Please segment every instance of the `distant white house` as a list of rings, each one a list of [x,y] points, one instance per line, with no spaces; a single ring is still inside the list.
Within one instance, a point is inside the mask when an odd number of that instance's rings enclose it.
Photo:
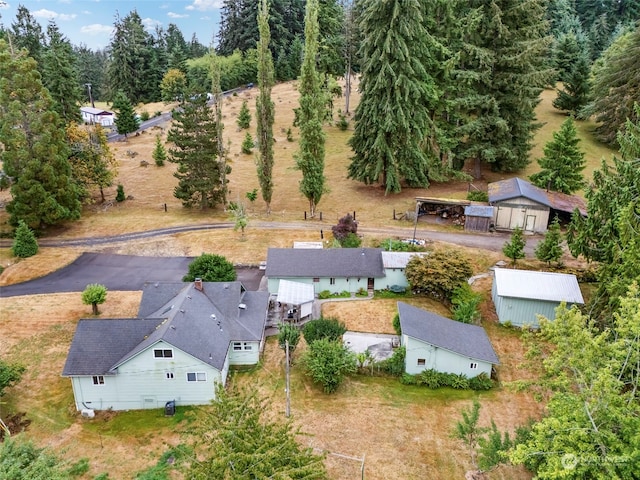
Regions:
[[[91,107],[81,107],[80,109],[83,121],[89,124],[98,124],[104,127],[113,126],[115,117],[114,113],[109,111],[99,109]]]
[[[528,326],[536,328],[539,326],[538,315],[542,315],[551,320],[555,319],[555,310],[561,302],[565,302],[569,308],[572,304],[584,304],[583,297],[576,276],[571,274],[520,270],[501,268],[495,268],[494,273],[494,280],[492,288],[492,297],[500,323],[509,322],[515,326]]]
[[[483,373],[490,377],[493,365],[499,365],[499,360],[483,327],[455,321],[407,304],[403,302],[398,302],[398,308],[401,330],[401,345],[406,348],[405,363],[405,371],[410,374],[417,374],[425,370],[431,369],[445,373],[462,374],[470,378],[474,377]]]
[[[240,282],[209,283],[197,281],[193,283],[154,283],[145,285],[137,318],[113,319],[82,319],[78,323],[62,375],[71,379],[76,409],[115,410],[144,409],[161,407],[174,400],[176,405],[195,405],[208,403],[215,398],[216,384],[225,384],[229,368],[235,365],[256,365],[263,346],[268,304],[268,292],[247,292]]]

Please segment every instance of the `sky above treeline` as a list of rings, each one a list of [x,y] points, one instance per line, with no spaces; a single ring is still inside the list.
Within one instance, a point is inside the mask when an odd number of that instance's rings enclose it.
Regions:
[[[40,24],[45,32],[49,20],[54,20],[63,34],[75,45],[83,44],[94,50],[103,48],[109,45],[116,16],[124,17],[134,10],[138,12],[147,31],[153,33],[157,25],[166,29],[171,22],[179,28],[188,43],[191,39],[194,32],[200,43],[206,46],[211,45],[218,30],[222,0],[41,0],[0,0],[0,22],[8,29],[15,21],[18,8],[22,4]]]

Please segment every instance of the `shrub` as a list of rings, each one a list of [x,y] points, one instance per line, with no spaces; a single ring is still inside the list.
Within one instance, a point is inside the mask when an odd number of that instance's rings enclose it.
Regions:
[[[154,117],[158,117],[162,115],[162,111],[157,111],[154,113]]]
[[[247,132],[241,146],[242,153],[247,154],[251,154],[254,147],[255,146],[252,135],[248,132]]]
[[[469,259],[458,251],[450,248],[445,248],[430,252],[428,255],[414,256],[408,262],[405,273],[408,281],[413,291],[424,293],[438,300],[450,301],[455,289],[467,281],[473,272]]]
[[[387,251],[404,252],[422,252],[426,250],[424,246],[396,239],[388,238],[375,243],[375,247],[383,249]]]
[[[321,299],[327,299],[331,297],[331,292],[328,290],[324,290],[320,292],[319,291],[318,298]]]
[[[356,295],[358,297],[364,297],[368,296],[368,294],[367,290],[362,287],[357,290]]]
[[[484,202],[488,202],[489,198],[488,196],[488,192],[486,192],[478,190],[473,190],[475,191],[469,191],[467,194],[467,200],[471,201]]]
[[[181,279],[185,282],[190,282],[198,278],[205,282],[221,282],[236,281],[237,275],[234,266],[224,256],[213,254],[203,254],[190,262],[188,269],[188,273]]]
[[[117,187],[116,200],[117,202],[121,202],[125,200],[126,199],[124,191],[124,188],[122,184],[118,184]]]
[[[349,233],[340,243],[341,247],[346,248],[359,248],[362,242],[361,238],[356,234],[354,233]]]
[[[418,376],[418,384],[423,385],[431,389],[435,389],[440,388],[443,384],[443,378],[441,374],[437,371],[433,369],[429,369],[421,372]]]
[[[482,373],[477,376],[470,379],[469,382],[469,387],[473,390],[490,390],[493,386],[493,380],[484,373]]]
[[[302,362],[307,372],[312,378],[314,382],[323,384],[324,393],[331,393],[335,392],[344,379],[345,375],[357,372],[356,355],[340,342],[334,341],[327,338],[312,341],[303,355]]]
[[[465,323],[476,323],[480,318],[480,314],[478,307],[481,301],[482,297],[480,294],[473,292],[470,286],[465,282],[455,289],[452,296],[451,301],[454,306],[453,311],[453,319]]]
[[[106,301],[107,289],[104,285],[98,284],[88,284],[82,294],[82,302],[87,305],[92,305],[93,315],[99,315],[98,306]]]
[[[149,112],[148,112],[145,110],[140,113],[140,119],[141,121],[145,121],[149,120],[150,116]]]
[[[397,335],[399,336],[403,333],[401,333],[401,329],[399,313],[396,313],[393,318],[392,323],[394,329]]]
[[[324,318],[322,317],[316,320],[313,320],[305,324],[303,328],[303,333],[305,340],[309,345],[315,341],[322,339],[333,341],[341,340],[342,336],[346,331],[345,324],[334,318]]]
[[[343,217],[339,219],[338,224],[332,227],[332,232],[335,239],[343,246],[344,246],[342,242],[346,239],[349,234],[357,234],[358,223],[356,222],[351,214],[348,214]]]
[[[418,384],[418,380],[416,376],[407,373],[403,373],[400,378],[400,382],[405,385],[416,385]]]
[[[461,374],[457,375],[453,374],[454,375],[448,379],[451,381],[447,384],[455,389],[460,389],[465,390],[470,388],[470,381],[465,375]]]
[[[21,258],[25,258],[33,256],[38,252],[39,248],[35,235],[33,232],[23,220],[20,220],[17,227],[12,247],[13,255]]]
[[[88,458],[81,458],[79,461],[73,464],[68,468],[67,473],[71,476],[78,476],[78,477],[83,475],[89,471],[89,462]]]
[[[336,125],[341,131],[346,131],[349,125],[349,123],[346,118],[344,114],[340,109],[338,112],[338,117],[339,119]]]
[[[286,132],[286,138],[288,142],[293,142],[294,140],[291,128],[288,128]]]
[[[406,351],[405,347],[399,347],[394,351],[393,355],[389,358],[380,362],[380,366],[383,371],[391,375],[400,377],[404,373],[405,369],[405,363]]]

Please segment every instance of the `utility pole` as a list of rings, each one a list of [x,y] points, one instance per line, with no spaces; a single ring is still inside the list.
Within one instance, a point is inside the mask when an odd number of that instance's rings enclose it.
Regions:
[[[286,362],[285,370],[286,372],[286,409],[285,414],[288,419],[290,416],[290,369],[289,348],[289,344],[288,340],[285,340]]]
[[[91,89],[92,85],[91,83],[85,83],[84,85],[87,87],[90,101],[93,109],[94,107],[95,109],[94,99],[93,101],[92,93]]]

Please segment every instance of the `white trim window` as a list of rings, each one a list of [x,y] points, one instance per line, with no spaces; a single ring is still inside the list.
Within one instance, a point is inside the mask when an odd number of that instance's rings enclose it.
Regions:
[[[233,343],[232,347],[233,351],[249,351],[253,350],[253,347],[251,343],[247,342],[233,342]]]
[[[166,372],[165,374],[165,378],[168,380],[173,380],[174,378],[174,372]]]
[[[206,372],[188,372],[187,375],[187,381],[190,382],[206,382]]]
[[[153,354],[154,352],[154,358],[173,358],[173,350],[171,349],[154,349]]]
[[[105,383],[104,376],[100,375],[96,376],[92,376],[92,381],[93,385],[99,386],[103,386]]]
[[[478,363],[474,362],[472,362],[471,361],[469,369],[470,368],[471,369],[477,369],[478,367]]]
[[[418,358],[417,361],[417,365],[420,366],[425,366],[426,364],[426,359],[422,358]]]

